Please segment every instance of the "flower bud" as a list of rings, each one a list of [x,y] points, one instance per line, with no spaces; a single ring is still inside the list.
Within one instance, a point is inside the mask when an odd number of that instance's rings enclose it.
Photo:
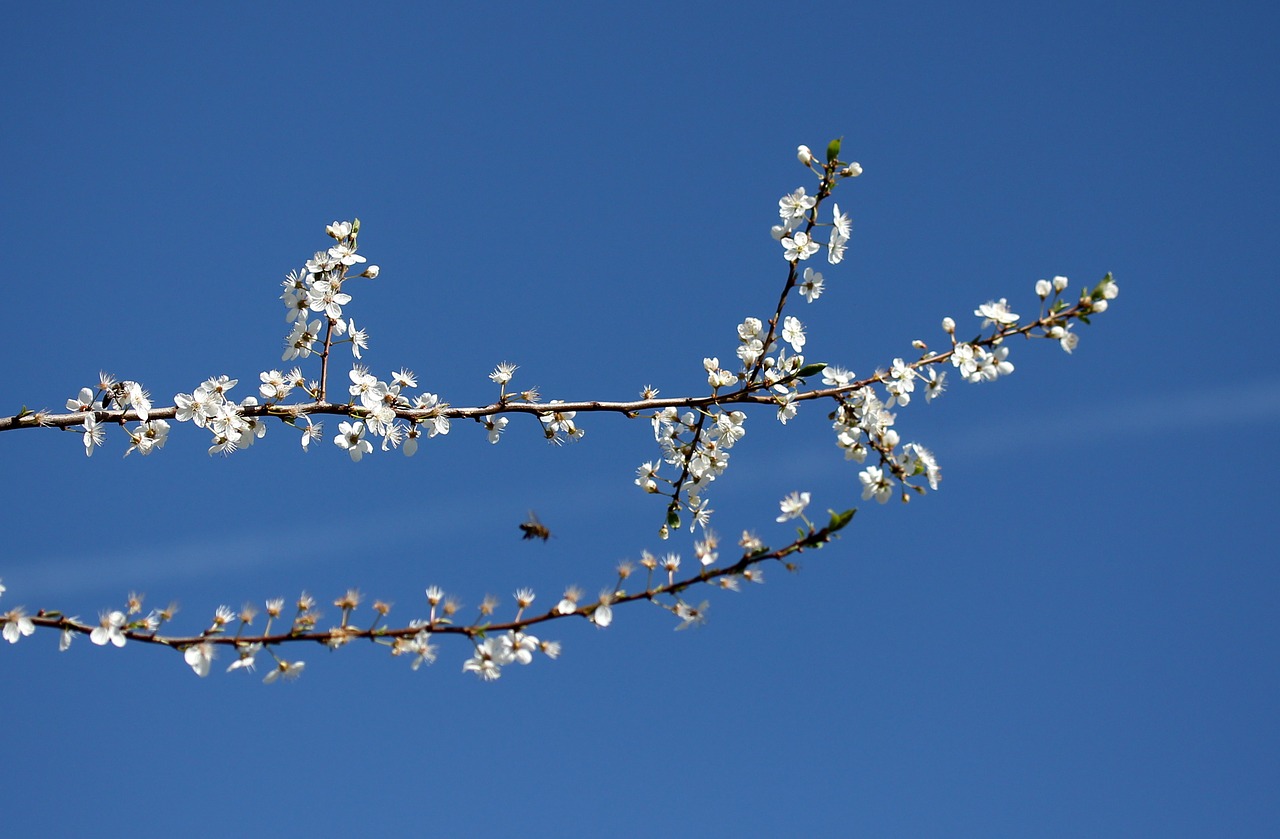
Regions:
[[[366,269],[360,276],[372,279],[376,279],[380,271],[379,265],[369,265]]]
[[[1108,307],[1108,302],[1106,299],[1092,300],[1092,311],[1096,313],[1101,313],[1106,311]]]
[[[949,334],[954,334],[956,325],[953,319],[949,317],[944,317],[942,324],[942,329]]]
[[[1035,283],[1035,291],[1038,297],[1043,300],[1048,297],[1052,289],[1052,285],[1048,280],[1040,279]]]
[[[814,160],[810,148],[806,145],[800,145],[797,149],[797,158],[804,166],[810,166]]]
[[[857,177],[862,174],[863,169],[860,164],[856,162],[852,162],[840,173],[845,177]]]
[[[1061,292],[1066,288],[1069,282],[1067,278],[1063,276],[1055,276],[1053,279],[1053,288],[1055,292]]]

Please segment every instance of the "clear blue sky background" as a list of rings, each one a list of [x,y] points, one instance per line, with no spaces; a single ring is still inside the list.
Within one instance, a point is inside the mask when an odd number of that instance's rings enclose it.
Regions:
[[[178,655],[147,647],[57,649],[52,632],[0,649],[5,711],[0,817],[8,834],[184,831],[192,835],[461,835],[1274,836],[1279,830],[1276,468],[1280,378],[1273,369],[1277,172],[1277,14],[1266,4],[645,4],[367,4],[70,4],[27,4],[6,12],[0,224],[9,251],[0,408],[60,407],[102,369],[143,382],[162,401],[219,372],[240,377],[242,397],[278,359],[285,331],[278,281],[321,246],[326,222],[359,215],[362,248],[384,271],[348,308],[373,337],[367,359],[382,376],[404,365],[455,405],[492,399],[488,370],[506,358],[550,398],[629,397],[649,383],[669,394],[701,391],[703,355],[731,356],[740,318],[768,313],[786,268],[769,233],[779,196],[807,182],[793,149],[839,136],[867,173],[843,190],[855,227],[847,263],[827,272],[829,293],[805,311],[811,356],[867,372],[942,336],[937,322],[999,295],[1030,313],[1034,280],[1062,273],[1083,284],[1113,270],[1123,291],[1070,358],[1048,342],[1014,346],[1015,375],[901,411],[903,435],[934,447],[947,474],[941,491],[907,507],[866,505],[842,541],[745,593],[713,596],[708,626],[680,634],[657,608],[622,608],[608,630],[566,621],[543,632],[566,650],[487,685],[460,671],[466,643],[445,640],[437,665],[418,672],[372,648],[299,650],[309,667],[297,683],[269,686],[242,672],[196,679]],[[655,452],[644,426],[591,417],[581,444],[555,451],[519,422],[496,448],[465,424],[406,459],[381,453],[356,466],[330,443],[306,457],[280,428],[232,459],[208,458],[206,434],[182,425],[159,456],[124,458],[121,435],[88,460],[76,435],[22,432],[0,438],[3,609],[23,604],[93,617],[137,588],[153,607],[180,600],[179,626],[201,628],[217,606],[312,591],[327,602],[352,585],[412,617],[432,582],[474,604],[529,584],[546,604],[569,582],[598,591],[617,560],[655,549],[660,506],[631,485],[632,469]],[[770,522],[784,493],[807,488],[819,509],[856,502],[857,481],[816,408],[783,435],[761,414],[711,497],[724,535],[750,525],[776,543],[789,531]],[[558,534],[548,545],[520,542],[515,526],[532,506]]]

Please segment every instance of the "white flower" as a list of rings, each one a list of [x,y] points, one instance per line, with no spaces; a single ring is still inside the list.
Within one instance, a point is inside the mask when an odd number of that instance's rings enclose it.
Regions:
[[[353,355],[357,360],[361,358],[361,350],[368,349],[368,336],[366,331],[362,329],[357,329],[353,318],[348,320],[347,324],[348,338],[351,343]]]
[[[890,480],[878,466],[869,466],[858,475],[864,487],[862,497],[865,500],[874,496],[877,501],[882,504],[888,501],[892,494],[893,488]]]
[[[305,667],[305,661],[299,661],[290,662],[284,661],[278,661],[276,666],[264,677],[263,681],[266,685],[275,682],[278,678],[282,677],[287,680],[294,680],[300,676]]]
[[[681,601],[675,606],[675,614],[683,621],[674,629],[678,631],[686,629],[693,625],[702,625],[707,621],[706,613],[709,607],[709,602],[705,600],[696,607]]]
[[[803,274],[803,280],[798,287],[799,292],[805,297],[807,302],[811,303],[819,297],[823,290],[823,275],[819,272],[814,271],[811,267],[806,267]]]
[[[1009,310],[1006,299],[1002,298],[998,301],[990,301],[976,309],[974,314],[985,318],[982,325],[984,329],[993,323],[1002,326],[1015,323],[1019,320],[1019,316]]]
[[[1001,375],[1009,375],[1015,370],[1014,365],[1007,361],[1008,347],[1000,346],[992,353],[979,348],[978,352],[976,372],[969,376],[969,381],[974,382],[982,380],[993,381]]]
[[[160,419],[142,423],[130,433],[131,441],[130,447],[126,452],[126,456],[136,450],[144,456],[148,455],[153,451],[162,448],[165,444],[170,425],[165,420]]]
[[[1039,298],[1043,300],[1049,296],[1052,290],[1052,285],[1049,280],[1041,279],[1035,283],[1035,292]]]
[[[302,418],[306,423],[306,427],[301,429],[302,432],[301,445],[304,451],[308,450],[311,441],[321,439],[323,431],[323,423],[313,423],[309,415]]]
[[[3,622],[3,630],[1,634],[5,640],[12,644],[16,643],[20,638],[32,635],[35,631],[35,625],[22,609],[18,608],[0,616],[0,622]]]
[[[209,674],[211,663],[215,653],[214,645],[207,642],[203,642],[187,648],[184,652],[184,659],[197,675],[203,678]]]
[[[259,642],[248,644],[237,644],[237,650],[239,657],[232,664],[228,666],[227,672],[237,669],[245,669],[251,672],[255,667],[255,657],[257,653],[261,651],[263,645]]]
[[[331,258],[339,262],[348,267],[358,263],[363,263],[367,260],[362,256],[355,253],[355,246],[351,243],[340,242],[338,245],[329,249],[328,254]]]
[[[144,422],[148,419],[151,406],[148,393],[136,382],[125,382],[128,404],[135,409],[140,420]]]
[[[495,418],[486,417],[481,421],[486,429],[489,442],[494,445],[499,442],[500,436],[509,421],[508,417],[503,416]]]
[[[561,601],[557,605],[555,609],[556,613],[564,615],[575,613],[578,609],[578,602],[584,592],[575,586],[570,586],[565,591]]]
[[[801,187],[795,192],[785,196],[779,200],[779,216],[784,220],[801,220],[816,204],[816,198],[805,194],[805,189]]]
[[[78,398],[68,399],[66,403],[67,410],[73,412],[80,412],[93,410],[95,398],[94,393],[90,388],[84,387],[79,392]]]
[[[493,372],[488,376],[492,381],[501,385],[507,385],[511,380],[514,372],[519,366],[504,361],[496,366]]]
[[[116,610],[100,617],[100,625],[91,632],[90,639],[95,645],[103,646],[109,642],[118,647],[123,647],[127,639],[123,632],[123,627],[127,619],[123,612]]]
[[[946,371],[939,371],[935,365],[930,365],[927,371],[927,375],[925,379],[925,401],[929,402],[945,390],[945,383]]]
[[[660,466],[660,462],[644,462],[637,470],[637,477],[634,482],[638,486],[648,493],[656,493],[658,490],[658,485],[656,479],[657,472]]]
[[[105,430],[97,421],[93,415],[88,415],[83,422],[84,433],[83,438],[86,456],[92,456],[94,448],[102,445],[105,437]]]
[[[401,649],[414,655],[414,659],[411,663],[411,669],[417,671],[424,663],[429,664],[434,663],[437,657],[437,648],[429,642],[430,634],[426,629],[420,631],[410,639],[398,639],[399,647],[393,647],[393,655],[396,649]],[[411,621],[411,626],[416,624]]]
[[[419,426],[415,423],[404,432],[405,436],[404,445],[402,450],[405,457],[411,457],[416,453],[421,432]],[[397,425],[393,427],[384,444],[392,439],[400,434],[402,427]]]
[[[325,279],[317,279],[307,290],[307,307],[313,311],[322,311],[331,320],[337,320],[342,317],[342,308],[351,302],[351,295],[343,291],[339,291],[339,286]]]
[[[463,666],[463,672],[474,672],[477,676],[486,681],[492,681],[500,678],[502,665],[512,662],[509,652],[505,649],[501,639],[490,637],[478,645],[472,658],[467,660]]]
[[[260,373],[260,379],[262,383],[259,388],[259,392],[262,397],[270,402],[282,399],[288,396],[294,386],[292,382],[286,381],[283,374],[277,370]]]
[[[968,379],[975,374],[977,367],[976,353],[972,345],[965,343],[957,343],[954,348],[951,359],[952,365],[959,369],[962,376]]]
[[[502,645],[505,654],[510,662],[526,665],[531,663],[534,652],[538,651],[539,642],[536,637],[519,632],[512,631],[499,639]]]
[[[340,447],[348,451],[353,461],[358,462],[364,454],[372,453],[372,446],[368,441],[363,439],[365,427],[363,422],[341,422],[338,427],[340,432],[334,439],[334,443]]]
[[[841,213],[838,203],[833,205],[833,223],[835,232],[838,234],[841,240],[848,240],[851,236],[851,220],[847,213]]]
[[[792,236],[782,238],[781,243],[784,248],[784,259],[789,262],[807,259],[820,249],[820,245],[816,242],[812,241],[806,232],[795,232]]]
[[[613,614],[611,606],[612,596],[612,592],[606,591],[601,594],[598,604],[591,612],[589,616],[590,620],[600,628],[604,628],[610,625],[612,621]]]
[[[795,417],[799,406],[794,402],[795,394],[793,391],[788,391],[782,396],[777,398],[778,406],[777,418],[781,424],[785,425],[791,419]]]
[[[308,323],[305,317],[295,321],[291,334],[286,338],[286,348],[281,360],[287,361],[297,357],[307,358],[311,353],[313,344],[319,337],[321,325],[321,321],[317,320]]]
[[[812,164],[813,160],[813,156],[810,148],[806,145],[799,145],[797,148],[797,158],[803,165],[808,166]]]
[[[806,340],[802,324],[798,319],[792,316],[787,316],[784,320],[782,335],[783,340],[787,341],[795,352],[801,352]]]
[[[930,450],[916,443],[908,443],[903,447],[902,464],[908,475],[924,475],[931,489],[936,491],[941,478],[941,471],[934,455]]]
[[[1069,283],[1068,277],[1058,275],[1054,277],[1052,281],[1053,288],[1055,292],[1060,292],[1066,289]]]
[[[780,501],[781,514],[775,520],[780,523],[792,519],[801,517],[803,512],[810,502],[810,492],[793,492]]]
[[[832,236],[828,245],[828,262],[833,265],[838,264],[843,260],[846,247],[847,239],[839,235],[838,232],[833,232]]]
[[[841,387],[847,386],[854,380],[855,374],[851,371],[835,365],[829,365],[822,371],[822,382],[828,386]]]

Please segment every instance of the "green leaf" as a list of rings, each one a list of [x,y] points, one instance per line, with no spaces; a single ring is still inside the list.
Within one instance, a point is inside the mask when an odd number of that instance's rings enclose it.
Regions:
[[[672,529],[679,529],[681,526],[681,520],[678,510],[670,509],[667,516],[667,525]]]
[[[832,140],[828,145],[826,154],[828,163],[834,162],[838,159],[840,152],[843,137]]]
[[[818,374],[828,366],[826,362],[815,362],[817,363],[808,364],[801,368],[796,375],[799,378],[804,378]]]
[[[831,517],[828,527],[829,531],[834,532],[839,531],[849,524],[857,511],[855,507],[840,513],[829,510]]]

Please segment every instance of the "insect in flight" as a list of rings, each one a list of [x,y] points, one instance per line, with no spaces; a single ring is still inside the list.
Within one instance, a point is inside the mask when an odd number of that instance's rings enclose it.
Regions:
[[[549,529],[541,522],[536,513],[530,510],[527,521],[519,524],[519,528],[523,533],[522,538],[527,540],[537,538],[546,541],[552,536]]]

